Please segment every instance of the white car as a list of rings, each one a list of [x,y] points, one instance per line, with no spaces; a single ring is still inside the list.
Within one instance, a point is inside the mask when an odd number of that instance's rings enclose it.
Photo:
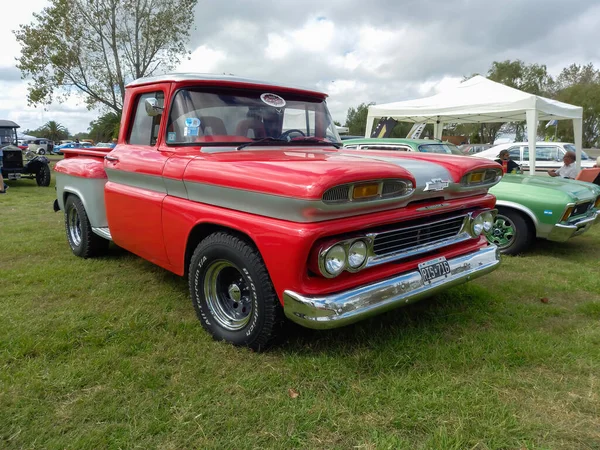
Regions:
[[[549,142],[536,142],[536,171],[546,171],[549,169],[559,169],[563,164],[563,157],[567,151],[576,151],[575,146],[571,143]],[[498,158],[498,154],[503,150],[508,149],[510,153],[510,159],[518,163],[524,171],[529,168],[529,149],[527,141],[518,143],[509,143],[498,145],[479,153],[474,154],[475,157],[481,157],[494,160]],[[582,151],[582,155],[581,168],[591,168],[595,165],[595,160],[589,157],[586,153]]]

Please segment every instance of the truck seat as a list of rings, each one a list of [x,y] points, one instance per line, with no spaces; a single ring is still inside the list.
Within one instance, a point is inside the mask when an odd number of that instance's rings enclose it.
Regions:
[[[200,119],[201,123],[202,130],[204,135],[226,135],[228,134],[225,126],[223,120],[217,117],[211,116],[205,116]]]
[[[266,137],[266,132],[263,124],[260,120],[253,118],[248,118],[239,122],[236,127],[236,135],[247,137],[258,138],[262,138]],[[253,133],[253,136],[248,136],[250,129]]]

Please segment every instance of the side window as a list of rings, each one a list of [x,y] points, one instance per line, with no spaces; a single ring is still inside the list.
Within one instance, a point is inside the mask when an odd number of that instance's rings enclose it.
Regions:
[[[536,161],[553,161],[557,160],[558,156],[558,148],[554,146],[536,146]]]
[[[136,108],[129,135],[128,143],[138,145],[155,145],[157,139],[162,115],[152,116],[148,115],[145,108],[145,102],[147,99],[154,98],[158,101],[158,106],[163,108],[164,102],[164,95],[162,91],[146,93],[138,96]]]
[[[344,146],[344,148],[351,149],[356,149],[359,147],[356,145],[346,145],[348,146]]]
[[[509,149],[509,159],[513,160],[514,161],[520,161],[520,147],[512,147],[510,148]]]

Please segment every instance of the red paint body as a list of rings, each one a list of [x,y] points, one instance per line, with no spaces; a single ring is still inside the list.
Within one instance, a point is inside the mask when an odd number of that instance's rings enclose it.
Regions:
[[[319,222],[301,223],[277,219],[188,200],[160,192],[110,181],[105,184],[106,215],[113,240],[120,246],[180,275],[184,274],[190,234],[197,225],[210,224],[234,229],[250,237],[262,255],[279,298],[283,299],[283,291],[288,289],[308,295],[336,292],[386,278],[415,268],[420,262],[442,255],[450,258],[488,245],[484,237],[473,239],[406,262],[384,264],[352,274],[346,272],[331,280],[309,273],[311,253],[318,242],[329,237],[446,212],[471,210],[477,208],[493,208],[496,199],[491,195],[482,193],[446,201],[443,209],[433,211],[423,210],[424,203],[390,210]],[[352,151],[344,148],[344,154],[332,147],[270,147],[267,151],[248,148],[238,152],[202,153],[198,147],[168,146],[165,141],[167,118],[162,117],[156,146],[130,145],[126,142],[137,96],[145,92],[163,91],[164,97],[164,111],[169,111],[171,98],[177,89],[194,85],[227,86],[233,84],[225,80],[187,82],[164,82],[139,85],[127,89],[118,144],[114,149],[65,149],[65,159],[57,164],[56,172],[84,178],[107,178],[106,169],[132,177],[143,175],[159,184],[164,180],[187,181],[303,200],[319,200],[327,188],[346,183],[386,178],[416,179],[408,170],[388,162],[355,158]],[[446,168],[456,183],[470,170],[498,167],[496,163],[482,159],[411,153],[401,156],[415,160],[435,161]],[[288,92],[325,98],[324,94],[278,87],[277,92]],[[256,89],[257,85],[236,82],[234,87]],[[389,152],[370,152],[388,158]],[[266,91],[274,90],[272,86],[262,85]]]

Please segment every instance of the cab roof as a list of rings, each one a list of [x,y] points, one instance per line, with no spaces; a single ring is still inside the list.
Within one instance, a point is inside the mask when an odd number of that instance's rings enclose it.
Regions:
[[[222,74],[185,73],[171,73],[167,74],[141,78],[134,80],[125,87],[132,87],[163,82],[184,82],[188,81],[197,82],[204,82],[208,84],[212,82],[223,84],[233,84],[254,85],[264,87],[270,87],[301,91],[310,94],[316,94],[323,97],[328,97],[325,93],[299,86],[270,82]]]
[[[20,128],[20,126],[14,122],[9,120],[0,120],[0,128]]]

